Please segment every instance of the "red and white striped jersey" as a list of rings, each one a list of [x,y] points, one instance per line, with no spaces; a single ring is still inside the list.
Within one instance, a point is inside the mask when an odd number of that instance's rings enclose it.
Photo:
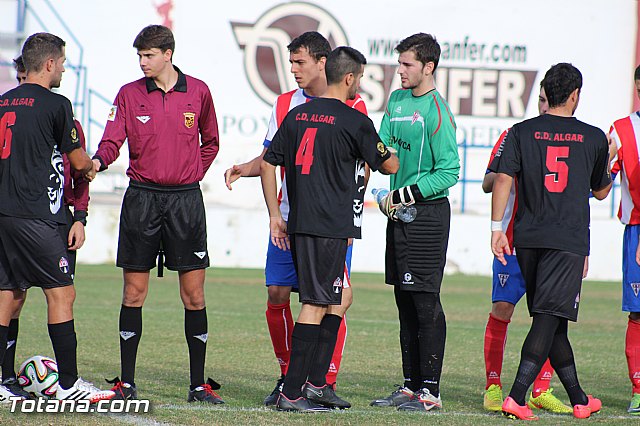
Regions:
[[[289,111],[297,106],[314,99],[314,97],[308,96],[301,87],[298,89],[279,95],[274,104],[263,146],[267,148],[270,144],[280,125]],[[289,213],[289,205],[284,174],[284,169],[281,168],[281,177],[282,183],[279,195],[280,208],[283,219],[287,222]],[[367,110],[363,99],[357,94],[355,100],[349,100],[345,103],[351,107],[356,109],[367,116]]]
[[[616,143],[618,150],[617,157],[612,166],[612,174],[620,175],[621,195],[621,200],[618,215],[621,222],[626,225],[635,225],[640,224],[640,180],[639,151],[638,147],[640,132],[640,112],[635,112],[629,116],[615,121],[612,126],[609,133]]]
[[[502,229],[505,233],[508,239],[509,246],[513,251],[513,229],[515,214],[517,207],[517,183],[514,177],[514,179],[510,192],[502,222]],[[487,168],[487,173],[493,172],[489,168],[494,160],[496,153],[504,140],[510,129],[508,129],[502,132],[498,140],[492,150]],[[494,165],[494,170],[495,168],[497,165]]]

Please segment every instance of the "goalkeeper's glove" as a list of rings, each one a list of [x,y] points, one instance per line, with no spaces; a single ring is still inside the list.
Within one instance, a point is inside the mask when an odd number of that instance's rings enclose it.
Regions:
[[[403,205],[407,206],[415,204],[416,200],[419,200],[423,198],[419,191],[418,187],[415,185],[408,186],[391,191],[380,201],[379,206],[381,212],[387,216],[390,220],[397,221],[398,219],[397,214],[397,209]]]

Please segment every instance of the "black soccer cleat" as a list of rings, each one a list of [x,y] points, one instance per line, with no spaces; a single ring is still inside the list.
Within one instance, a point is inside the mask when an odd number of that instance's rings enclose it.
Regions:
[[[303,412],[326,412],[330,411],[330,409],[307,399],[302,396],[294,400],[290,400],[282,393],[280,393],[276,405],[276,409],[280,411]]]
[[[271,394],[266,397],[263,402],[265,406],[272,406],[276,405],[279,395],[282,390],[284,382],[285,377],[283,374],[278,380]]]
[[[137,399],[137,388],[132,384],[125,382],[121,381],[119,377],[115,377],[114,379],[110,380],[106,380],[106,382],[114,385],[111,389],[116,395],[111,399],[116,400],[133,400]]]
[[[189,391],[187,402],[204,402],[212,404],[224,404],[224,400],[213,390],[215,389],[219,389],[221,386],[210,378],[208,378],[206,383],[197,387],[193,390]]]
[[[389,395],[389,396],[375,400],[370,403],[370,406],[386,407],[399,406],[412,400],[416,397],[413,391],[406,387],[398,385],[394,385],[398,388]]]
[[[302,395],[308,400],[332,409],[347,409],[351,407],[351,404],[337,396],[333,387],[327,384],[321,387],[317,387],[308,382],[304,386]]]
[[[32,399],[31,394],[23,389],[19,384],[15,377],[10,377],[2,381],[2,385],[9,390],[12,395],[16,396],[21,397],[25,399]]]

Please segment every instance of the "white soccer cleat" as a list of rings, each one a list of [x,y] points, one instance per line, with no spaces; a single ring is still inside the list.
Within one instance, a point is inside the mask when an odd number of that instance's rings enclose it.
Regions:
[[[91,404],[102,400],[110,400],[115,396],[115,392],[108,390],[102,390],[94,386],[92,383],[85,381],[79,377],[72,387],[64,389],[59,383],[56,394],[56,399],[61,400],[83,400],[88,399]]]
[[[0,385],[0,404],[9,404],[13,403],[11,398],[16,398],[21,401],[27,399],[23,396],[18,394],[14,394],[9,388],[3,385]]]

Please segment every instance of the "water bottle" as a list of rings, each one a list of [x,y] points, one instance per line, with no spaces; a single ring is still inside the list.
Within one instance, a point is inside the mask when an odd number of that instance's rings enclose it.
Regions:
[[[400,205],[396,210],[396,215],[398,219],[406,223],[410,223],[415,219],[417,214],[417,210],[415,206],[411,205]],[[379,205],[381,201],[389,192],[389,190],[382,188],[374,188],[371,192]]]

